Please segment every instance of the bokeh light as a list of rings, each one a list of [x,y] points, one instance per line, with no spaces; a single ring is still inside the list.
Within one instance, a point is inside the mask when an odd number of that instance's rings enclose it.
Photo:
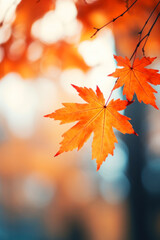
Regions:
[[[97,84],[107,99],[117,79],[107,76],[117,68],[113,55],[129,56],[136,45],[137,33],[141,28],[142,22],[155,5],[153,0],[139,1],[134,11],[130,11],[114,23],[109,25],[91,39],[95,27],[99,27],[112,19],[125,10],[127,5],[134,1],[73,0],[0,0],[0,58],[1,70],[0,93],[0,231],[0,239],[5,240],[42,240],[48,240],[52,239],[61,240],[114,240],[135,239],[157,240],[160,215],[158,202],[160,194],[160,165],[160,130],[159,125],[160,117],[159,112],[152,109],[147,106],[144,111],[146,115],[141,116],[142,104],[140,109],[133,104],[127,108],[127,112],[121,112],[132,118],[132,123],[140,137],[120,134],[114,129],[118,142],[115,146],[114,155],[109,155],[98,172],[96,170],[96,159],[92,160],[92,146],[93,134],[80,151],[74,150],[54,158],[62,139],[62,135],[73,123],[61,125],[52,119],[44,118],[46,114],[50,113],[61,107],[64,102],[85,102],[79,96],[71,84],[83,87],[89,87],[95,91]],[[156,27],[151,34],[146,52],[149,56],[159,53],[159,32]],[[111,99],[126,99],[122,94],[122,89],[118,89],[113,92]],[[146,239],[143,234],[145,230],[149,232],[150,239]],[[153,68],[159,69],[159,60]],[[138,143],[141,148],[137,147]]]
[[[55,43],[60,40],[65,40],[69,41],[71,37],[71,41],[73,41],[73,38],[76,37],[76,40],[78,35],[80,36],[81,30],[81,25],[76,19],[77,14],[77,10],[75,4],[70,0],[58,0],[60,1],[56,1],[56,5],[55,10],[52,10],[48,12],[44,15],[42,19],[37,20],[33,25],[31,31],[34,37],[38,38],[42,41],[47,44],[50,44]]]

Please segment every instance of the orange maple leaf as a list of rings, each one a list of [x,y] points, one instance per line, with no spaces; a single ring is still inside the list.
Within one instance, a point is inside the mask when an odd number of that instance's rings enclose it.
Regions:
[[[153,69],[149,69],[145,68],[147,66],[151,64],[155,59],[156,58],[144,57],[142,59],[136,58],[133,63],[132,65],[130,61],[127,57],[123,58],[120,56],[114,56],[117,62],[118,67],[119,66],[123,66],[123,68],[115,69],[117,70],[113,73],[109,75],[118,78],[115,85],[114,89],[118,88],[124,85],[123,91],[123,95],[126,95],[127,100],[132,101],[134,93],[135,93],[139,102],[143,102],[142,101],[146,104],[150,104],[156,108],[158,109],[158,108],[155,101],[156,99],[154,93],[158,93],[157,92],[154,88],[153,89],[149,83],[156,85],[160,84],[160,75],[157,70]]]
[[[105,100],[103,95],[97,85],[96,94],[90,87],[89,89],[85,87],[84,88],[72,85],[78,92],[80,97],[88,103],[83,104],[77,103],[63,103],[63,108],[59,109],[52,113],[45,116],[46,117],[54,118],[56,120],[61,120],[61,124],[78,121],[75,125],[62,135],[63,137],[59,151],[54,155],[56,156],[64,152],[70,151],[76,148],[80,149],[88,139],[93,131],[94,135],[92,145],[92,159],[96,159],[97,165],[97,171],[103,162],[109,154],[113,155],[113,151],[115,147],[114,144],[117,140],[113,131],[113,127],[115,128],[124,134],[126,133],[131,134],[136,134],[132,126],[128,120],[130,120],[128,117],[121,115],[118,111],[125,109],[131,102],[124,100],[116,99],[118,100],[111,100],[109,103],[105,104]]]

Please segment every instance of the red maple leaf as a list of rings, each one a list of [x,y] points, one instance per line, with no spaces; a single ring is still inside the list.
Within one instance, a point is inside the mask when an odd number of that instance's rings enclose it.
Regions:
[[[77,122],[75,125],[62,135],[63,137],[59,151],[54,155],[57,156],[64,152],[70,151],[76,148],[80,149],[88,139],[92,133],[94,133],[92,145],[92,159],[96,159],[97,165],[97,171],[103,162],[109,154],[113,155],[113,151],[115,147],[117,140],[112,128],[115,128],[124,134],[126,133],[131,134],[136,134],[132,126],[128,120],[130,120],[128,117],[121,115],[118,111],[124,110],[131,102],[124,100],[116,99],[118,100],[112,100],[105,105],[105,100],[103,95],[99,88],[96,89],[96,94],[90,87],[89,89],[85,87],[84,88],[72,85],[77,91],[82,99],[87,102],[83,104],[75,103],[63,103],[63,108],[59,109],[54,112],[50,114],[46,115],[46,117],[54,118],[56,120],[61,120],[61,124],[72,122]]]
[[[114,89],[124,86],[123,90],[123,94],[126,95],[127,100],[132,101],[134,94],[135,93],[139,102],[143,102],[142,101],[146,104],[150,104],[156,108],[158,109],[158,108],[155,102],[156,98],[154,94],[158,92],[149,84],[153,84],[156,85],[160,84],[160,75],[157,70],[153,69],[149,69],[145,68],[147,66],[151,64],[155,59],[156,58],[144,57],[142,59],[136,58],[134,61],[132,65],[130,61],[127,57],[124,58],[120,56],[114,56],[118,64],[116,65],[124,67],[122,68],[117,68],[115,72],[109,75],[118,78],[115,85]]]

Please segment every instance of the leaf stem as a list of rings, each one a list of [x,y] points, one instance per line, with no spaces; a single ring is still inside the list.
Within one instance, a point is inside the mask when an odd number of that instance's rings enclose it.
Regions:
[[[118,79],[117,79],[113,87],[107,100],[105,104],[105,108],[106,107],[111,97],[114,90],[115,85]]]

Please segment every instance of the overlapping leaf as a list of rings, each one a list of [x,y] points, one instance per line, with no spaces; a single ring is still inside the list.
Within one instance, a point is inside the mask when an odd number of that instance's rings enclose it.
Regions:
[[[82,99],[88,103],[83,104],[75,103],[63,103],[63,108],[59,109],[45,117],[53,118],[56,120],[61,120],[61,124],[78,121],[75,125],[62,135],[63,137],[59,151],[54,155],[56,156],[64,152],[70,151],[76,148],[80,149],[88,139],[92,133],[94,133],[92,145],[92,159],[96,159],[97,165],[97,171],[103,162],[109,154],[113,155],[114,145],[117,141],[116,137],[113,131],[113,127],[125,134],[126,133],[131,134],[135,133],[132,126],[128,120],[130,120],[128,117],[121,115],[118,111],[125,109],[130,102],[123,100],[118,99],[116,100],[111,100],[106,106],[104,97],[98,86],[96,90],[96,94],[90,87],[89,89],[85,87],[84,88],[75,86],[73,86],[77,91]]]
[[[123,91],[123,93],[130,102],[133,98],[134,93],[135,93],[139,102],[143,102],[142,101],[146,104],[150,104],[156,108],[158,109],[158,108],[155,101],[156,99],[154,93],[158,92],[149,84],[153,84],[156,85],[160,84],[160,75],[157,70],[144,68],[147,66],[151,64],[155,59],[156,58],[144,57],[141,59],[136,58],[133,63],[132,65],[130,61],[127,57],[123,58],[120,56],[114,56],[118,64],[118,66],[122,66],[124,68],[119,68],[113,73],[109,75],[118,78],[116,83],[114,89],[124,86]]]

